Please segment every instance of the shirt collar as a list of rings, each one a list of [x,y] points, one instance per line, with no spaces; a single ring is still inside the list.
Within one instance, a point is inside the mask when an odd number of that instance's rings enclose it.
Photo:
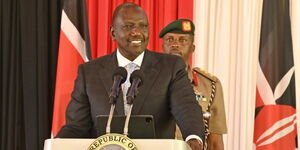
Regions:
[[[143,59],[145,51],[144,51],[133,61],[131,61],[124,57],[119,51],[119,49],[117,49],[117,55],[116,53],[118,64],[118,66],[123,67],[124,67],[128,64],[131,63],[133,63],[139,66],[140,68],[143,60]]]

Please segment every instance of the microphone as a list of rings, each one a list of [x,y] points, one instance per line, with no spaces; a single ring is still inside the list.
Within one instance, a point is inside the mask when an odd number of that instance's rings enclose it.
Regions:
[[[138,93],[138,87],[139,87],[143,84],[144,76],[143,72],[140,70],[136,70],[131,74],[130,79],[131,85],[128,90],[126,97],[127,101],[127,104],[132,104],[134,99]]]
[[[128,134],[128,130],[129,120],[130,118],[133,105],[133,101],[136,96],[138,93],[138,87],[142,85],[143,83],[144,76],[142,71],[140,70],[136,70],[131,74],[130,79],[131,85],[128,90],[126,97],[127,103],[128,104],[130,105],[128,113],[126,117],[125,123],[124,126],[124,130],[123,134],[127,136]]]
[[[119,96],[119,92],[121,88],[121,84],[125,82],[127,77],[127,72],[125,68],[123,67],[119,67],[115,69],[113,76],[113,84],[110,92],[109,99],[110,104],[115,104],[116,102],[117,97]]]
[[[109,134],[110,132],[110,127],[113,115],[114,110],[115,108],[116,100],[119,95],[119,92],[121,88],[121,84],[125,82],[127,77],[127,71],[126,69],[122,67],[119,67],[115,69],[113,76],[113,84],[110,93],[109,98],[109,102],[111,105],[110,111],[106,127],[106,134]]]

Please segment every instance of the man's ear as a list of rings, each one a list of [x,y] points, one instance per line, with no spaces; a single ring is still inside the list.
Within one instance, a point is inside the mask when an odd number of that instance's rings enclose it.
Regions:
[[[192,52],[196,51],[195,50],[195,44],[193,44],[192,48]]]
[[[111,24],[110,29],[110,33],[112,40],[115,40],[115,33],[114,28]]]

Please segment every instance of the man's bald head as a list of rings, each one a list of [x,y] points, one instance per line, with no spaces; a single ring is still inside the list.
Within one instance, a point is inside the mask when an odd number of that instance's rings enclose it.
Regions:
[[[134,8],[135,9],[142,12],[142,14],[143,12],[145,16],[147,19],[147,16],[143,9],[138,5],[134,3],[129,2],[125,2],[127,3],[124,3],[120,5],[117,7],[116,8],[114,11],[112,19],[112,25],[115,25],[116,20],[119,15],[120,12],[124,9]]]

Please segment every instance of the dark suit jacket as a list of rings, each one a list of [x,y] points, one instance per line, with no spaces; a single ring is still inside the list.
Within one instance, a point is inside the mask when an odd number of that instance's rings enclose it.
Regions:
[[[193,134],[197,135],[203,139],[204,135],[204,129],[201,109],[197,103],[193,90],[189,82],[185,68],[185,64],[180,57],[166,54],[157,53],[146,50],[141,68],[145,76],[143,84],[139,89],[139,93],[135,99],[133,105],[132,115],[142,114],[145,115],[153,115],[154,117],[157,138],[163,139],[167,138],[172,139],[175,137],[175,119],[178,124],[183,134],[184,139],[189,135]],[[77,78],[75,82],[75,86],[71,96],[72,98],[66,113],[66,123],[56,137],[76,137],[85,138],[96,137],[95,124],[96,115],[108,115],[110,110],[109,98],[108,97],[113,82],[112,77],[114,71],[118,66],[116,52],[99,58],[79,66]],[[121,91],[116,104],[115,114],[120,115],[124,114],[124,109],[122,92]]]

